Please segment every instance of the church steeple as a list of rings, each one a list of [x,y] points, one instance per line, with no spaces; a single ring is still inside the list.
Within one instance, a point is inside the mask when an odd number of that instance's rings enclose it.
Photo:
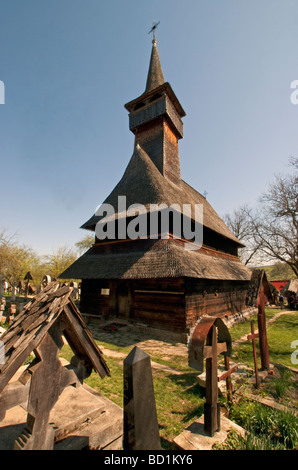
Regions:
[[[150,62],[146,86],[145,93],[150,91],[155,88],[156,88],[161,85],[165,82],[162,70],[158,51],[157,47],[157,43],[156,39],[153,39],[152,44],[153,44],[152,49]]]
[[[134,100],[124,105],[129,112],[129,125],[130,129],[135,135],[135,144],[139,144],[151,159],[163,176],[173,183],[179,186],[181,182],[180,163],[178,144],[178,140],[183,137],[183,123],[181,118],[185,116],[185,112],[180,104],[169,83],[165,82],[161,65],[156,41],[154,36],[152,43],[152,48],[145,92],[140,96]]]

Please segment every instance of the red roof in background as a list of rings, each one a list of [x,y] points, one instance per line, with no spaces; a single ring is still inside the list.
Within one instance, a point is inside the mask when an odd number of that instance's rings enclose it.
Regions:
[[[272,284],[280,291],[284,286],[288,284],[289,281],[270,281],[271,283]]]

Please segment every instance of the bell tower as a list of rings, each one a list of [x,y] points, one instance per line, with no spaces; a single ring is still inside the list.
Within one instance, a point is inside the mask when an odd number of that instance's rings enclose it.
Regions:
[[[152,43],[152,48],[149,68],[147,78],[145,91],[142,95],[126,104],[125,107],[129,112],[129,128],[135,135],[135,145],[138,144],[143,148],[163,176],[178,186],[180,186],[181,180],[178,140],[183,137],[183,123],[181,118],[185,116],[185,112],[180,104],[169,83],[165,82],[161,66],[157,45],[157,42],[154,36]]]

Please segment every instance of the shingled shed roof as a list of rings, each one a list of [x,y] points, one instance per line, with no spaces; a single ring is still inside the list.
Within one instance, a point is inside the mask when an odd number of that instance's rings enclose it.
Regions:
[[[126,217],[126,214],[117,213],[118,203],[118,196],[125,196],[127,209],[131,204],[143,204],[148,211],[151,204],[165,204],[169,207],[173,204],[179,204],[182,212],[184,204],[190,204],[193,218],[194,218],[196,204],[203,204],[203,225],[217,233],[233,241],[239,246],[244,246],[228,228],[209,203],[202,195],[189,185],[182,180],[180,188],[162,175],[146,152],[138,145],[135,146],[134,152],[121,180],[103,203],[112,205],[115,211],[116,217]],[[101,219],[94,214],[81,228],[94,230],[97,222]]]
[[[106,375],[109,375],[109,371],[101,352],[91,335],[91,334],[74,303],[70,296],[73,289],[68,286],[59,288],[59,282],[54,282],[49,285],[31,301],[25,306],[23,310],[5,333],[1,336],[1,340],[4,345],[5,356],[4,364],[0,364],[0,393],[9,381],[31,353],[37,348],[52,325],[62,316],[64,322],[65,328],[63,332],[73,351],[81,357],[85,358],[99,374],[102,378]]]
[[[263,282],[264,287],[268,300],[272,300],[272,296],[270,287],[265,271],[260,269],[254,269],[251,278],[246,298],[246,304],[249,306],[256,306],[259,296],[261,287]]]
[[[283,295],[289,292],[294,293],[298,293],[298,279],[296,279],[289,281],[281,290],[281,292]]]
[[[122,252],[107,253],[103,252],[100,245],[95,245],[76,261],[62,274],[59,277],[67,279],[72,278],[95,279],[139,279],[162,278],[187,277],[208,279],[237,280],[249,281],[251,278],[251,270],[234,257],[227,258],[217,257],[198,251],[186,250],[183,244],[170,240],[159,240],[154,242],[149,250],[145,244],[144,249],[121,251]]]

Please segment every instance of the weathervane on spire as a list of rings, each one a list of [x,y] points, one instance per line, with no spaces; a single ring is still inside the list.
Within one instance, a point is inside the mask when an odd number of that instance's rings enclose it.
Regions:
[[[151,29],[148,33],[149,34],[153,33],[153,42],[157,41],[156,40],[155,35],[155,31],[160,23],[160,21],[157,22],[157,24],[154,20],[153,25]]]

